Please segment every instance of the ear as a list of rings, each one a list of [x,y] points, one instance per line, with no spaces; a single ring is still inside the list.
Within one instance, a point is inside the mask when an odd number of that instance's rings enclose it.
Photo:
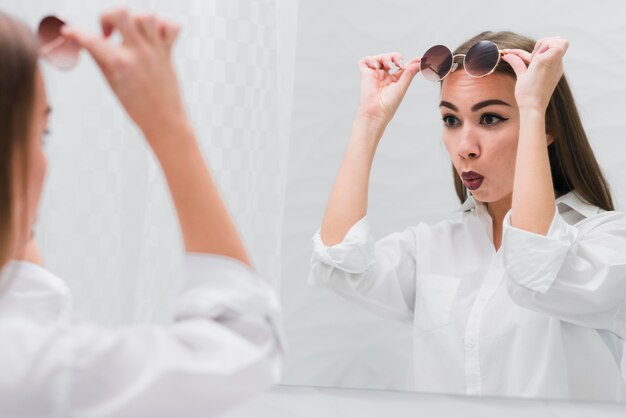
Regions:
[[[547,146],[551,145],[554,141],[555,138],[554,137],[550,132],[546,132],[546,140]]]

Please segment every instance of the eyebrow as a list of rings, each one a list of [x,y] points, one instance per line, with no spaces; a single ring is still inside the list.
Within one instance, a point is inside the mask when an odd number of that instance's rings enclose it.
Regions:
[[[49,106],[48,106],[45,111],[45,114],[48,115],[52,112],[52,108]]]
[[[485,107],[492,105],[504,105],[509,107],[513,107],[508,103],[498,99],[490,99],[477,103],[471,107],[471,111],[475,112]],[[439,107],[446,107],[454,111],[459,111],[458,107],[451,103],[446,101],[441,101]]]

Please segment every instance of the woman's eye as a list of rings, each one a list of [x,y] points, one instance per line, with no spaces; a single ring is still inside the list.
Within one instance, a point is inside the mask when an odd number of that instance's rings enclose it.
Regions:
[[[480,123],[481,124],[489,126],[493,126],[505,121],[509,119],[499,116],[495,114],[485,114],[481,116]]]
[[[444,115],[442,119],[445,127],[451,127],[458,126],[460,123],[459,119],[454,116],[450,115]]]

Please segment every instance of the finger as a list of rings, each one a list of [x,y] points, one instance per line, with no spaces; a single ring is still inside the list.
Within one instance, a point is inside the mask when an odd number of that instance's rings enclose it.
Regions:
[[[138,14],[131,17],[132,22],[137,28],[138,32],[142,35],[144,39],[151,43],[155,43],[159,41],[157,25],[155,16],[151,14]]]
[[[502,59],[508,63],[512,67],[518,78],[522,75],[527,71],[527,66],[523,59],[517,55],[513,54],[506,54]]]
[[[392,54],[388,53],[387,54],[383,54],[371,57],[378,63],[378,68],[381,69],[385,69],[383,70],[388,71],[393,67],[393,63],[391,57]]]
[[[370,61],[369,57],[365,57],[359,61],[359,69],[360,69],[362,73],[371,71],[376,69],[378,69],[373,67],[373,65],[372,61]]]
[[[559,37],[551,37],[553,38],[548,38],[538,41],[536,45],[534,50],[533,57],[540,56],[544,57],[548,60],[558,59],[563,57],[568,49],[569,43],[566,39]]]
[[[377,69],[381,69],[387,71],[392,67],[387,66],[387,61],[386,63],[387,56],[385,55],[376,55],[372,57],[370,57],[370,60]]]
[[[157,31],[160,39],[169,49],[173,45],[180,31],[180,26],[176,23],[165,18],[157,18]]]
[[[526,64],[529,64],[533,55],[529,52],[521,49],[505,49],[501,51],[506,55],[511,54],[512,54],[516,55],[522,59]]]
[[[392,69],[394,65],[392,61],[391,56],[384,56],[383,58],[382,56],[383,68],[386,70],[384,71],[388,71]]]
[[[541,40],[537,42],[533,51],[533,55],[537,55],[542,53],[548,50],[549,48],[549,44],[543,40]]]
[[[140,41],[140,35],[136,26],[132,24],[129,12],[124,7],[119,9],[115,9],[111,11],[103,13],[101,16],[101,24],[104,35],[108,37],[114,30],[118,30],[122,36],[125,42],[132,43]]]
[[[404,68],[403,57],[399,53],[395,53],[391,55],[391,59],[394,64],[395,64],[397,68],[402,69]]]
[[[369,68],[375,70],[381,69],[383,67],[375,57],[368,57],[366,60],[366,62]]]
[[[397,82],[405,93],[417,73],[420,71],[420,62],[419,58],[414,58],[408,63],[402,71],[399,78]]]
[[[85,49],[91,54],[98,65],[102,68],[107,66],[114,55],[114,46],[110,44],[106,38],[98,36],[84,30],[74,27],[64,26],[61,30],[62,35],[66,38],[75,42]]]

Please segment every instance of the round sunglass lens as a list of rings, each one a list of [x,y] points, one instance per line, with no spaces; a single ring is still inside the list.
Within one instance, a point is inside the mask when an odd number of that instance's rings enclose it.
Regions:
[[[61,29],[66,23],[56,16],[47,16],[40,22],[38,30],[38,35],[40,46],[40,54],[54,66],[61,69],[69,69],[76,65],[79,58],[80,46],[73,41],[66,39],[61,33]]]
[[[427,50],[421,58],[420,63],[421,72],[425,78],[433,82],[437,82],[444,78],[449,73],[453,63],[453,57],[451,51],[446,47],[442,45],[436,45]]]
[[[497,45],[490,41],[480,41],[471,47],[466,54],[464,61],[465,70],[472,76],[479,77],[485,76],[494,70],[499,61],[499,51]]]

